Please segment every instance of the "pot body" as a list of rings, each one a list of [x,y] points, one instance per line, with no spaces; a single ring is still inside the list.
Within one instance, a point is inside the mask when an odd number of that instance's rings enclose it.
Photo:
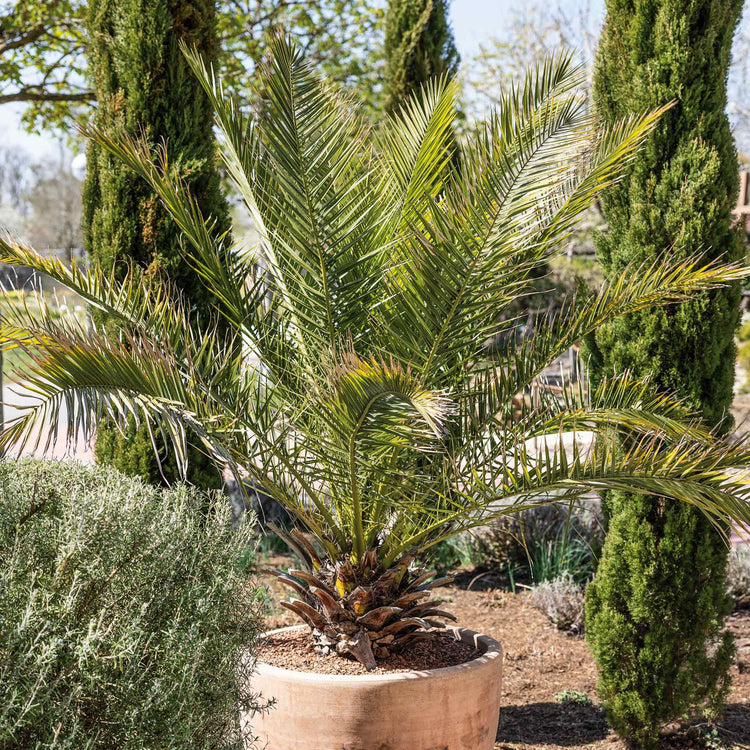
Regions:
[[[252,732],[260,738],[259,746],[272,750],[493,750],[498,725],[502,677],[502,647],[491,638],[461,628],[451,628],[455,638],[474,645],[481,654],[478,658],[460,665],[438,669],[379,675],[344,676],[297,672],[258,662],[252,688],[261,694],[263,699],[275,699],[275,705],[269,711],[243,718],[252,725]]]

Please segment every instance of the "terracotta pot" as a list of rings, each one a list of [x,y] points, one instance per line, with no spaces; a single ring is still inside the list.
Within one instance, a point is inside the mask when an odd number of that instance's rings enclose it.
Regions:
[[[252,731],[269,750],[489,750],[493,748],[498,724],[502,676],[502,649],[499,643],[488,637],[463,628],[451,628],[455,637],[476,647],[482,654],[470,662],[446,668],[381,675],[340,676],[298,672],[259,662],[253,680],[253,689],[261,693],[264,699],[275,698],[275,706],[267,712],[245,718],[252,726]],[[305,629],[301,626],[271,632]]]

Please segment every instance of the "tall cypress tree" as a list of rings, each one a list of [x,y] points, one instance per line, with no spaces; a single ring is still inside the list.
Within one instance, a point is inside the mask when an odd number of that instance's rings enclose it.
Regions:
[[[178,46],[179,39],[198,49],[208,61],[215,57],[218,49],[214,0],[90,0],[87,21],[89,68],[97,95],[96,125],[110,133],[143,137],[154,147],[166,142],[171,167],[184,177],[205,215],[215,218],[217,231],[229,229],[228,207],[222,195],[212,132],[212,114],[208,98],[188,67]],[[184,292],[186,300],[208,320],[213,299],[180,254],[179,230],[144,181],[94,143],[89,147],[84,195],[84,244],[92,259],[121,275],[128,269],[125,260],[132,261],[142,274],[165,274]],[[131,424],[124,436],[108,425],[100,426],[96,447],[97,460],[113,464],[127,473],[144,475],[149,481],[173,480],[177,474],[174,458],[167,458],[159,468],[147,431]],[[220,477],[207,458],[194,449],[189,456],[189,479],[202,487],[220,486]]]
[[[596,252],[607,274],[617,274],[629,263],[651,263],[661,256],[737,259],[743,254],[740,238],[730,227],[730,211],[737,193],[738,169],[735,150],[726,114],[726,84],[733,34],[741,13],[742,0],[607,0],[607,15],[596,63],[594,98],[600,113],[610,122],[675,101],[625,179],[602,200],[610,231],[600,237]],[[720,631],[730,604],[723,588],[727,553],[722,537],[701,513],[684,504],[621,493],[607,497],[608,531],[598,571],[587,595],[587,634],[600,670],[599,689],[614,728],[643,748],[655,745],[660,725],[700,710],[717,713],[729,687],[728,671],[733,651],[731,638]],[[735,354],[733,337],[738,318],[739,288],[732,286],[675,306],[628,316],[598,331],[592,347],[593,377],[628,370],[639,376],[652,375],[655,386],[678,393],[712,428],[729,430]]]
[[[448,19],[448,0],[389,0],[386,13],[385,44],[386,69],[385,76],[385,108],[390,113],[395,111],[411,93],[433,77],[445,75],[452,76],[457,72],[460,60]]]

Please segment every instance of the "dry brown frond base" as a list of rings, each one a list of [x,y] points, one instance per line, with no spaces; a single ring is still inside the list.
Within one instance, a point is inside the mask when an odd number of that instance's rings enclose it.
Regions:
[[[458,616],[458,624],[486,634],[501,642],[505,650],[503,704],[495,750],[625,750],[626,746],[608,727],[595,695],[596,672],[593,660],[584,639],[558,632],[544,616],[530,605],[527,593],[513,594],[490,588],[484,590],[464,590],[459,584],[437,590],[447,603],[444,608]],[[732,670],[733,685],[720,728],[720,735],[726,748],[750,748],[750,612],[734,613],[728,624],[735,634],[738,650],[738,662]],[[561,704],[555,701],[555,695],[563,691],[585,692],[595,705]],[[688,735],[679,735],[663,741],[662,749],[700,748],[702,744]],[[276,628],[295,623],[291,613],[270,617],[269,625]],[[462,577],[467,584],[474,576],[469,574]],[[483,579],[475,583],[474,589],[487,581]]]

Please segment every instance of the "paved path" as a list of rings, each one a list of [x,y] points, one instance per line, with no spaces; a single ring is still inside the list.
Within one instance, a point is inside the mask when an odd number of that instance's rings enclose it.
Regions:
[[[750,545],[750,531],[739,531],[735,529],[732,533],[730,538],[731,546],[734,547],[738,547],[744,545]]]
[[[8,455],[15,457],[24,456],[32,456],[38,458],[70,458],[87,461],[94,461],[93,448],[81,439],[67,446],[63,430],[60,431],[60,437],[52,443],[48,450],[43,450],[51,431],[50,427],[46,427],[34,434],[34,438],[27,446],[22,453],[15,449],[9,450]],[[34,397],[21,383],[3,384],[4,422],[8,424],[23,413],[22,406],[33,402]],[[64,425],[67,418],[67,412],[63,406],[60,423]],[[39,447],[33,448],[37,437],[39,437]]]

